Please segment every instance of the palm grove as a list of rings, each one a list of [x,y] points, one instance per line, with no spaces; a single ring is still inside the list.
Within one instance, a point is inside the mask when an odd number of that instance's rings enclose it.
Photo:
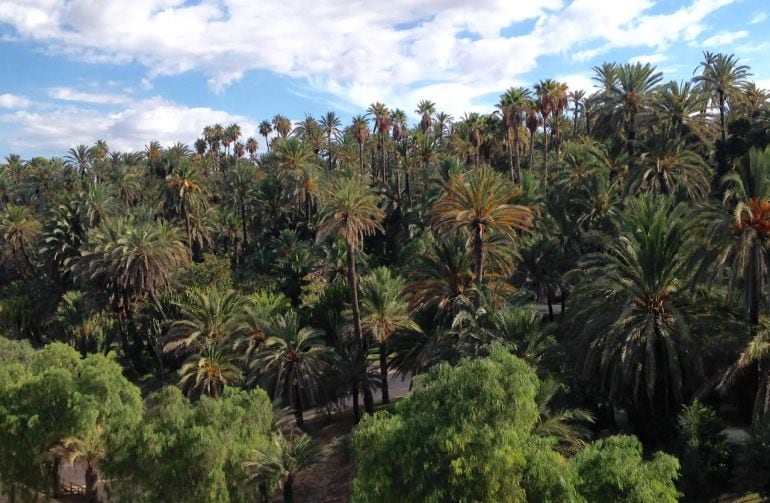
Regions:
[[[618,501],[703,501],[723,492],[769,491],[770,332],[766,315],[770,224],[770,95],[750,81],[750,70],[732,55],[706,53],[689,81],[667,82],[651,64],[605,64],[594,69],[597,90],[590,94],[550,79],[503,92],[494,113],[451,117],[427,99],[417,105],[418,122],[410,127],[406,112],[376,102],[346,125],[334,112],[294,122],[281,114],[258,125],[259,138],[244,139],[238,124],[207,126],[193,145],[148,143],[143,152],[113,152],[104,141],[74,147],[61,159],[7,157],[0,169],[0,355],[0,487],[14,499],[59,491],[59,466],[76,460],[84,466],[87,498],[96,499],[99,485],[116,501],[266,501],[278,490],[291,502],[296,475],[325,457],[305,422],[307,410],[350,406],[356,424],[350,442],[358,469],[351,496],[356,501],[590,501],[611,496]],[[750,426],[750,437],[739,456],[731,456],[722,431],[724,420]],[[391,407],[388,383],[394,374],[414,381],[413,392]]]

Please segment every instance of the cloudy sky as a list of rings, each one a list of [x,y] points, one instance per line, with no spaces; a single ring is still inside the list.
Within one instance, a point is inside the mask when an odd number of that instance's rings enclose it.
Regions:
[[[501,91],[512,85],[529,85],[546,76],[566,81],[574,88],[591,89],[592,67],[605,61],[654,63],[670,79],[689,78],[705,50],[733,53],[751,67],[756,81],[770,89],[770,4],[763,0],[327,0],[0,0],[0,157],[12,152],[24,155],[62,155],[73,145],[105,139],[113,150],[139,150],[151,140],[193,142],[205,124],[239,122],[247,135],[256,135],[255,124],[280,112],[294,119],[336,110],[345,122],[376,100],[411,112],[420,98],[432,99],[440,109],[459,117],[466,111],[490,111]]]

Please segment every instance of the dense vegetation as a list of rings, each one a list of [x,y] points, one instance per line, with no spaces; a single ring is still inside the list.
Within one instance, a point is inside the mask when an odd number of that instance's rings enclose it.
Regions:
[[[307,415],[351,406],[354,430],[335,444],[352,452],[357,471],[351,494],[354,501],[707,501],[725,493],[770,493],[770,318],[767,314],[770,272],[770,95],[750,82],[750,70],[731,55],[705,53],[691,81],[669,82],[650,64],[606,64],[594,69],[597,91],[590,95],[550,79],[502,93],[496,112],[452,118],[426,99],[416,106],[420,121],[410,128],[406,113],[377,102],[346,126],[334,112],[293,122],[281,115],[259,124],[259,138],[244,139],[238,124],[207,126],[192,147],[149,142],[143,152],[112,152],[104,141],[74,147],[61,159],[6,157],[0,179],[0,488],[16,501],[58,492],[60,465],[75,461],[85,468],[86,498],[107,494],[111,501],[267,501],[279,492],[292,502],[297,475],[322,461],[332,447],[319,445]],[[394,374],[415,381],[412,392],[392,406],[389,386]],[[749,428],[744,447],[733,451],[724,432],[725,424]]]

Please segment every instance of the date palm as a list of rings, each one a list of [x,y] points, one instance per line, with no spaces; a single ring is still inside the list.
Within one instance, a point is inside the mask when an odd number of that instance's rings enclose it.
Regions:
[[[202,208],[206,204],[202,193],[203,189],[203,181],[198,171],[192,164],[184,162],[174,172],[166,177],[165,184],[166,189],[163,202],[167,209],[177,213],[182,219],[190,248],[192,251],[194,242],[192,234],[190,215],[192,211]]]
[[[255,452],[250,461],[244,462],[244,468],[247,474],[247,485],[268,486],[276,483],[282,490],[284,503],[294,503],[294,496],[293,485],[296,475],[320,462],[322,458],[322,451],[317,442],[306,434],[291,434],[275,433],[269,445]]]
[[[294,409],[297,426],[302,426],[304,422],[303,413],[303,393],[307,393],[313,398],[322,369],[326,366],[329,358],[329,351],[324,344],[322,331],[313,328],[300,326],[299,319],[295,312],[291,311],[286,314],[278,315],[265,322],[262,327],[266,337],[265,342],[250,365],[251,369],[256,372],[263,381],[267,381],[272,389],[274,398],[286,398]]]
[[[27,207],[22,206],[8,205],[5,209],[4,214],[0,215],[0,234],[4,240],[0,248],[2,255],[0,259],[4,263],[11,261],[20,261],[27,270],[22,274],[35,274],[36,268],[32,261],[36,243],[42,229],[40,222],[35,218]]]
[[[99,501],[97,487],[99,480],[98,467],[106,459],[108,450],[101,426],[96,426],[92,431],[82,437],[69,436],[64,438],[55,446],[51,450],[51,454],[60,459],[64,459],[72,466],[80,462],[85,467],[85,500],[91,503]]]
[[[280,114],[278,114],[273,117],[272,122],[273,128],[280,138],[284,139],[288,137],[291,131],[292,127],[292,123],[288,118]]]
[[[370,105],[366,112],[373,117],[374,122],[373,133],[377,135],[379,142],[378,148],[380,152],[380,176],[383,183],[386,177],[386,157],[385,142],[392,123],[390,110],[383,103],[377,102]]]
[[[727,55],[720,53],[715,54],[707,51],[703,54],[704,59],[697,68],[702,68],[702,74],[694,76],[693,81],[702,85],[703,90],[715,100],[719,109],[721,141],[726,143],[726,135],[727,131],[725,117],[728,104],[745,85],[750,74],[748,66],[740,64],[738,59],[733,54]]]
[[[353,118],[352,126],[352,130],[355,140],[359,147],[359,154],[360,174],[364,173],[363,147],[367,140],[369,132],[369,128],[368,121],[365,116],[358,115]]]
[[[567,311],[570,324],[577,337],[578,363],[585,377],[593,379],[608,395],[611,400],[624,405],[643,434],[648,421],[656,416],[662,418],[664,424],[676,417],[680,406],[701,380],[699,345],[690,329],[687,295],[688,265],[688,235],[685,205],[674,206],[670,198],[645,195],[635,199],[629,199],[625,211],[618,216],[619,237],[608,245],[606,252],[584,256],[568,277],[576,282]]]
[[[536,98],[536,105],[542,121],[543,131],[543,174],[544,180],[547,180],[548,166],[548,138],[547,129],[549,118],[553,112],[555,113],[557,89],[558,83],[551,79],[545,79],[537,83],[534,87]]]
[[[626,184],[626,193],[637,193],[641,191],[648,191],[654,194],[670,195],[682,190],[693,200],[701,200],[705,198],[710,190],[709,169],[702,157],[697,153],[686,146],[683,140],[672,137],[667,127],[662,131],[653,133],[646,143],[646,151],[641,157],[641,162],[632,166],[625,180]]]
[[[264,138],[265,144],[267,151],[271,150],[270,149],[270,144],[268,140],[268,137],[273,130],[272,123],[266,120],[260,122],[258,128],[259,134]]]
[[[706,107],[707,95],[693,86],[691,82],[680,82],[672,81],[660,87],[655,97],[654,104],[656,118],[663,123],[663,127],[671,127],[676,137],[685,137],[689,134],[693,134],[702,140],[706,138],[708,130],[708,124],[705,119],[705,115],[701,113]]]
[[[328,169],[331,170],[333,163],[333,139],[336,140],[340,133],[340,130],[342,123],[340,119],[335,112],[330,111],[325,114],[319,121],[320,126],[322,127],[326,138],[326,145],[328,160]]]
[[[384,214],[378,205],[378,197],[363,181],[357,178],[344,178],[333,181],[331,191],[325,202],[325,216],[317,232],[317,240],[321,240],[329,235],[339,236],[344,239],[346,245],[347,259],[347,276],[353,310],[354,326],[355,335],[361,345],[365,346],[361,322],[360,306],[358,296],[358,280],[356,270],[356,252],[364,237],[383,231],[381,224]]]
[[[517,195],[516,189],[499,174],[487,166],[460,176],[454,176],[447,182],[442,195],[432,207],[430,223],[432,227],[444,235],[457,232],[466,232],[468,237],[467,246],[473,252],[475,281],[478,291],[476,297],[476,309],[480,306],[485,258],[490,239],[496,233],[513,239],[517,231],[528,231],[531,225],[532,213],[530,208],[512,203],[512,199]]]
[[[209,343],[202,348],[200,352],[192,355],[187,359],[178,371],[180,378],[179,385],[188,397],[195,398],[205,395],[214,398],[220,398],[225,387],[240,383],[242,379],[241,369],[235,364],[236,358],[222,345],[214,343]]]
[[[389,403],[388,380],[388,340],[396,331],[419,330],[417,324],[409,318],[408,302],[401,296],[405,286],[403,279],[393,275],[387,267],[380,267],[375,269],[361,281],[361,292],[362,326],[379,346],[382,399],[382,403]]]
[[[222,345],[236,340],[240,333],[242,311],[244,307],[244,299],[237,293],[233,291],[221,291],[214,288],[204,290],[195,290],[188,293],[176,304],[180,312],[180,317],[173,322],[167,336],[167,342],[164,347],[164,351],[169,352],[180,350],[197,353],[212,345]]]
[[[436,108],[435,103],[429,100],[421,100],[418,104],[415,112],[421,116],[419,127],[423,134],[427,134],[430,132],[432,125],[432,117],[436,112]]]
[[[573,136],[577,137],[578,129],[578,122],[580,114],[580,110],[585,108],[586,91],[578,89],[573,91],[569,93],[568,98],[573,104],[574,123],[573,124]]]
[[[91,169],[94,158],[94,154],[93,149],[85,145],[81,144],[73,148],[70,148],[64,158],[65,165],[74,169],[76,169],[83,177]]]
[[[249,137],[246,141],[245,145],[245,149],[249,154],[251,162],[255,161],[255,157],[259,147],[257,140],[253,137]]]
[[[500,97],[500,101],[497,107],[502,111],[503,124],[506,130],[509,164],[512,179],[516,179],[520,183],[522,176],[520,163],[519,132],[528,102],[531,98],[530,90],[522,87],[511,87]]]
[[[260,173],[254,165],[246,163],[244,164],[236,164],[235,169],[231,170],[226,174],[225,181],[228,193],[234,203],[235,209],[241,217],[242,244],[244,249],[248,248],[248,236],[247,232],[248,222],[248,210],[253,203],[256,192],[256,185],[260,178]]]

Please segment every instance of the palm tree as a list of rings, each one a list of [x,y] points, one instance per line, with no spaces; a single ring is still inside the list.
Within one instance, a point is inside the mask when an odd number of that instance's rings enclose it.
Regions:
[[[529,144],[528,167],[529,171],[533,169],[534,161],[534,143],[536,132],[543,123],[535,101],[529,100],[525,108],[525,115],[526,113],[525,124],[529,134]]]
[[[503,124],[507,132],[506,141],[508,147],[509,165],[511,177],[521,183],[522,176],[520,163],[519,146],[519,130],[521,126],[524,114],[531,96],[529,90],[523,87],[510,87],[500,98],[500,102],[497,106],[501,110],[503,118]]]
[[[353,311],[355,335],[361,345],[365,346],[361,324],[361,318],[358,294],[356,267],[356,250],[365,236],[372,235],[379,231],[384,232],[380,223],[384,215],[383,211],[378,207],[378,196],[357,178],[344,178],[333,182],[331,193],[325,203],[325,216],[317,232],[317,241],[331,234],[342,237],[345,241],[347,254],[347,273]]]
[[[386,178],[385,145],[385,141],[390,130],[391,122],[391,112],[383,103],[377,102],[370,105],[366,112],[370,115],[374,117],[374,123],[373,132],[378,135],[379,140],[380,160],[380,176],[383,182]]]
[[[81,144],[73,148],[70,148],[64,158],[66,166],[76,169],[83,177],[91,168],[91,166],[94,159],[94,154],[93,149],[85,145]]]
[[[615,82],[606,95],[602,97],[603,101],[600,107],[600,115],[599,119],[606,131],[614,131],[623,127],[625,132],[626,146],[633,163],[634,150],[640,118],[646,120],[650,118],[655,90],[662,77],[662,73],[656,71],[655,67],[649,64],[636,63],[614,67],[612,74]]]
[[[466,303],[473,284],[473,258],[467,251],[465,240],[460,234],[454,234],[445,239],[440,239],[434,242],[431,248],[427,253],[420,255],[411,275],[409,283],[404,290],[405,294],[409,295],[409,305],[411,313],[431,309],[437,309],[438,316],[451,319],[457,314],[460,306]]]
[[[242,130],[240,126],[236,123],[232,123],[225,128],[223,132],[223,138],[225,142],[227,153],[229,156],[229,147],[231,143],[233,144],[240,138],[242,134]]]
[[[245,146],[246,150],[249,154],[251,162],[255,160],[255,155],[259,148],[257,140],[253,137],[249,137],[246,141]]]
[[[726,143],[726,134],[727,130],[725,120],[726,108],[728,101],[736,97],[737,92],[743,89],[750,75],[748,66],[739,64],[739,60],[733,54],[727,55],[720,53],[714,54],[707,51],[703,53],[704,59],[697,68],[702,68],[702,75],[696,75],[692,81],[701,84],[704,91],[716,100],[719,109],[721,138],[722,143]]]
[[[417,324],[409,318],[408,304],[402,295],[405,285],[403,279],[392,275],[388,267],[380,267],[375,269],[361,281],[361,292],[362,326],[379,345],[382,399],[382,403],[389,403],[388,382],[388,340],[396,331],[419,330]]]
[[[548,164],[547,160],[548,152],[548,135],[546,129],[550,115],[555,112],[557,87],[558,83],[550,78],[539,82],[534,86],[535,93],[537,97],[536,102],[537,107],[542,123],[544,136],[543,137],[543,176],[547,183]]]
[[[760,318],[760,304],[768,283],[768,258],[770,251],[768,240],[770,236],[770,151],[751,150],[738,165],[736,171],[723,179],[724,195],[722,204],[704,204],[698,207],[698,216],[696,220],[696,234],[706,239],[695,246],[694,263],[697,267],[696,274],[701,278],[717,278],[726,275],[730,286],[741,292],[752,327],[758,327]]]
[[[578,127],[578,122],[581,108],[585,110],[585,104],[586,92],[583,90],[574,90],[567,95],[573,104],[574,121],[573,128],[573,136],[577,137]]]
[[[244,463],[244,469],[248,475],[247,484],[263,487],[276,482],[283,492],[283,502],[288,503],[294,503],[293,485],[296,475],[300,472],[320,462],[322,456],[320,447],[317,442],[304,433],[298,435],[277,433],[273,435],[269,446],[254,453],[253,459]]]
[[[153,171],[157,171],[158,163],[160,162],[162,154],[162,147],[159,141],[153,140],[147,145],[145,145],[144,155],[149,163],[150,167]]]
[[[359,146],[359,152],[360,174],[364,174],[363,148],[368,136],[369,131],[368,126],[368,121],[363,115],[358,115],[353,118],[352,125],[353,135]]]
[[[241,317],[244,306],[244,299],[237,293],[233,291],[221,291],[215,288],[204,290],[194,290],[188,293],[176,304],[180,312],[180,318],[174,321],[167,336],[168,341],[164,347],[164,351],[170,352],[182,349],[196,353],[201,352],[205,349],[233,341],[238,337],[241,329]]]
[[[85,438],[75,437],[64,437],[52,450],[52,454],[59,458],[65,458],[71,466],[79,462],[85,466],[85,498],[90,503],[99,502],[97,485],[99,481],[98,467],[107,455],[107,447],[103,433],[103,427],[97,425]]]
[[[675,418],[688,393],[700,382],[701,374],[699,347],[691,333],[686,300],[689,269],[687,261],[688,239],[685,216],[687,209],[684,205],[674,206],[670,198],[645,196],[627,200],[627,208],[618,218],[619,238],[608,244],[606,252],[584,256],[568,277],[577,281],[567,311],[571,326],[575,331],[579,364],[585,377],[594,379],[608,395],[611,401],[624,404],[641,433],[649,433],[649,421],[656,416],[663,418],[663,424]]]
[[[436,108],[435,103],[429,100],[421,100],[418,104],[415,112],[421,116],[420,129],[423,134],[427,135],[431,129],[432,125],[432,117],[436,112]]]
[[[203,347],[201,352],[191,355],[185,362],[178,371],[180,378],[179,385],[188,397],[199,397],[203,395],[213,398],[220,398],[226,386],[239,383],[242,379],[241,369],[234,363],[236,359],[230,352],[221,345],[210,343]]]
[[[482,116],[474,112],[465,115],[463,122],[467,129],[470,141],[474,148],[475,167],[478,169],[480,165],[479,160],[479,152],[483,142],[485,125]]]
[[[3,263],[9,260],[23,259],[23,264],[28,270],[28,274],[35,275],[36,268],[32,261],[32,254],[35,250],[35,246],[42,227],[40,223],[31,213],[27,207],[8,205],[0,221],[0,235],[2,235],[4,244],[0,245],[3,254],[1,258]]]
[[[513,238],[515,231],[528,231],[531,225],[532,215],[530,208],[512,203],[512,198],[518,194],[515,188],[495,171],[488,167],[482,167],[463,176],[453,176],[445,186],[444,193],[434,205],[431,214],[431,226],[438,231],[445,233],[450,232],[467,231],[469,235],[467,246],[473,250],[475,280],[478,291],[476,297],[476,308],[480,307],[481,295],[483,284],[483,273],[487,244],[492,236],[496,233]]]
[[[539,413],[539,418],[534,431],[536,435],[554,439],[558,442],[557,449],[567,455],[576,453],[586,446],[586,441],[590,436],[590,430],[584,425],[594,423],[594,418],[589,412],[582,409],[570,409],[552,410],[550,404],[562,387],[560,383],[552,379],[542,380],[535,398]]]
[[[686,146],[683,140],[672,138],[668,129],[651,134],[647,143],[647,150],[641,157],[641,163],[633,165],[625,181],[627,193],[636,193],[642,190],[650,191],[654,194],[670,195],[680,189],[688,194],[691,199],[696,200],[704,199],[710,190],[709,169],[702,157],[697,153]]]
[[[767,364],[770,353],[770,327],[766,319],[762,319],[753,336],[749,341],[733,366],[731,366],[725,374],[719,386],[723,391],[731,384],[738,372],[755,365],[758,367],[759,381],[755,397],[752,415],[752,425],[757,428],[770,413],[770,369]]]
[[[292,127],[291,120],[280,114],[278,114],[273,117],[272,121],[273,129],[275,130],[279,137],[284,139],[287,138],[291,131]]]
[[[268,139],[269,134],[273,131],[272,123],[266,120],[264,120],[259,123],[258,129],[259,133],[264,139],[267,151],[271,150],[270,149],[270,145]]]
[[[256,183],[259,181],[260,173],[253,164],[237,164],[235,168],[228,172],[225,179],[229,193],[233,198],[236,209],[241,217],[242,237],[242,245],[244,250],[248,248],[248,240],[247,229],[249,220],[248,219],[247,208],[254,197],[256,192]]]
[[[323,333],[319,330],[308,327],[300,327],[298,315],[292,311],[286,314],[277,315],[263,324],[263,330],[266,336],[266,341],[249,366],[264,379],[269,379],[273,388],[274,398],[285,397],[293,407],[297,425],[301,427],[304,423],[303,414],[304,407],[302,395],[305,391],[313,397],[321,371],[327,364],[329,353],[323,342]]]
[[[708,125],[702,112],[706,107],[707,96],[694,87],[691,82],[681,82],[672,81],[662,86],[655,96],[654,103],[655,112],[657,120],[662,123],[663,127],[669,127],[674,131],[676,138],[685,137],[689,134],[694,134],[702,140],[706,137]]]
[[[333,163],[332,148],[332,138],[336,139],[340,133],[340,128],[342,124],[340,119],[335,112],[331,111],[322,116],[319,122],[325,133],[327,142],[328,168],[331,171]]]
[[[201,197],[202,183],[198,170],[189,163],[182,163],[176,171],[166,177],[166,193],[165,204],[178,211],[183,220],[189,246],[192,252],[194,247],[194,243],[192,235],[190,216],[191,211],[200,207],[205,203],[205,199]]]

